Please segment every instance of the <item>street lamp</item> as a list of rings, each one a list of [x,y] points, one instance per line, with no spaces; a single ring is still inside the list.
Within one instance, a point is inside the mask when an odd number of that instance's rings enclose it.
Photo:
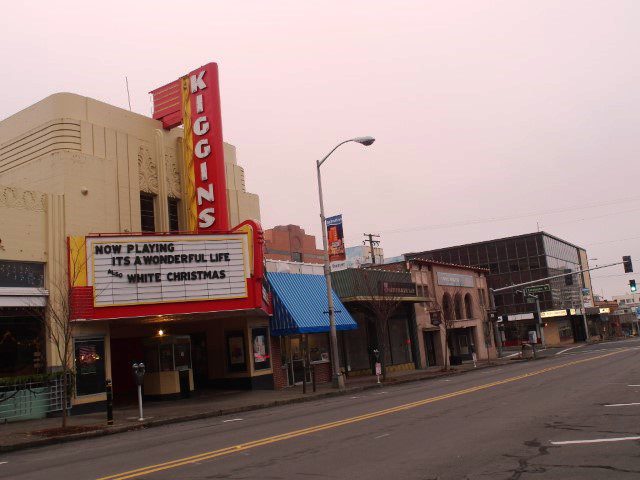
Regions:
[[[320,210],[321,228],[323,240],[324,256],[324,273],[326,282],[330,330],[331,352],[333,386],[340,389],[344,389],[344,379],[340,373],[339,364],[338,349],[334,307],[332,293],[331,274],[328,250],[328,241],[325,220],[320,167],[335,150],[345,143],[354,142],[359,143],[365,146],[369,146],[374,143],[375,138],[368,136],[364,136],[343,141],[337,145],[325,156],[320,160],[316,160]]]

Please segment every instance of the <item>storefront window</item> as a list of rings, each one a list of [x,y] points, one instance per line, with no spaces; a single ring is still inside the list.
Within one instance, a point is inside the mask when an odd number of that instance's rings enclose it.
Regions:
[[[268,332],[266,327],[252,329],[252,344],[254,363],[254,370],[260,370],[269,369],[271,365],[270,359],[269,344]]]
[[[310,359],[313,362],[329,361],[329,339],[328,334],[309,334],[308,337],[308,344]]]
[[[23,316],[18,314],[14,316],[0,317],[0,377],[6,376],[27,375],[41,372],[45,365],[44,350],[44,335],[41,319],[32,317],[26,311]]]
[[[391,355],[391,360],[392,364],[400,364],[412,362],[410,338],[409,335],[408,326],[406,318],[393,318],[388,321],[389,329],[389,340]]]
[[[104,347],[104,338],[94,338],[92,339],[75,339],[76,393],[80,396],[105,392],[105,370]]]
[[[557,325],[558,327],[558,331],[560,339],[563,340],[571,339],[573,336],[571,326],[569,321],[565,320],[561,321],[558,321]]]
[[[231,332],[227,334],[227,356],[228,370],[231,372],[245,372],[247,369],[245,349],[245,341],[243,332]]]
[[[164,344],[159,346],[160,366],[160,371],[171,371],[175,370],[174,366],[173,357],[173,344]]]
[[[177,370],[185,370],[191,368],[191,347],[190,343],[176,343],[174,347],[175,351],[175,366]]]

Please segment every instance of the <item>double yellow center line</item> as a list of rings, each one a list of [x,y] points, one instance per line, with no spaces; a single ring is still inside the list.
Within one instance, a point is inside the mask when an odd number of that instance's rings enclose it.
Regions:
[[[609,353],[570,362],[538,370],[528,373],[481,385],[405,404],[361,415],[285,433],[204,453],[167,462],[140,468],[100,478],[97,480],[122,480],[140,477],[156,472],[166,470],[215,458],[294,438],[367,420],[386,415],[411,409],[443,400],[460,396],[514,382],[560,369],[611,356],[629,350],[623,349]]]

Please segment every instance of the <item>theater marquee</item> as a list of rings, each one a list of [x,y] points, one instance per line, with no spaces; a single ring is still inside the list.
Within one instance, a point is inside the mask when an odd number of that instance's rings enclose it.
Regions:
[[[242,234],[223,235],[139,236],[90,237],[86,239],[88,285],[93,286],[94,307],[103,307],[154,303],[199,301],[244,298],[248,295],[247,280],[250,276],[250,268],[247,236]]]

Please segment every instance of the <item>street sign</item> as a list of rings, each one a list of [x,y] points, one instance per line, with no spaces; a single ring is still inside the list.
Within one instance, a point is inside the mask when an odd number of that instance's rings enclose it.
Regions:
[[[537,285],[526,287],[525,288],[525,295],[541,293],[550,291],[550,285],[548,284],[544,284],[542,285]]]

